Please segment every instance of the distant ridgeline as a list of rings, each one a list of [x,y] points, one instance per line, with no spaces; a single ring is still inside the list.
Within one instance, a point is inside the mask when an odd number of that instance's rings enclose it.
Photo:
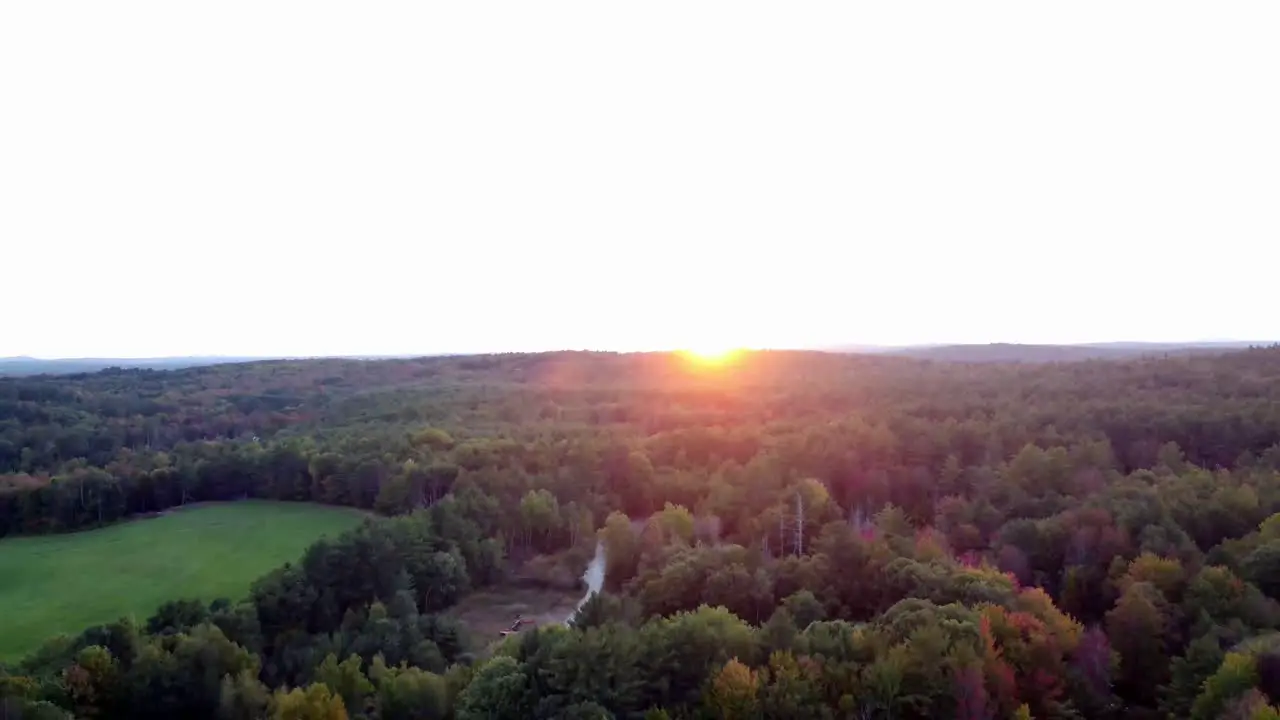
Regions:
[[[98,359],[92,358],[70,359],[41,359],[25,357],[0,358],[0,376],[18,376],[48,374],[60,375],[98,372],[109,368],[169,370],[227,363],[249,362],[260,358],[208,357],[156,358],[146,359]]]
[[[632,717],[1158,718],[1280,717],[1280,348],[1075,362],[957,363],[888,355],[799,352],[750,352],[713,365],[670,354],[548,353],[362,361],[329,359],[0,379],[0,534],[73,530],[193,501],[260,497],[357,506],[388,515],[262,579],[245,602],[168,605],[142,629],[124,622],[56,642],[0,675],[0,702],[26,716],[129,717],[607,718]],[[600,541],[605,593],[585,602],[570,628],[522,628],[489,660],[468,655],[456,625],[440,614],[474,587],[501,580],[505,557],[591,553]]]
[[[950,362],[985,363],[1026,363],[1077,362],[1089,360],[1128,360],[1176,356],[1215,354],[1273,346],[1276,342],[1246,342],[1225,341],[1192,343],[1157,343],[1127,342],[1057,345],[1016,344],[1008,343],[912,346],[904,347],[844,347],[843,351],[876,353]]]

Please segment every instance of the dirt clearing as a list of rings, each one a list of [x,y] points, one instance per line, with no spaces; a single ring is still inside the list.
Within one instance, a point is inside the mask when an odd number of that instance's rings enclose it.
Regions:
[[[447,613],[467,625],[471,635],[473,651],[486,654],[503,639],[500,632],[509,630],[518,617],[533,619],[538,625],[561,624],[573,613],[582,595],[581,591],[519,586],[508,586],[485,590],[469,595]]]

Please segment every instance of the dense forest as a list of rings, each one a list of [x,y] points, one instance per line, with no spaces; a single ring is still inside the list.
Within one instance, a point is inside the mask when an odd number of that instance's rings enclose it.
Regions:
[[[315,544],[300,560],[259,579],[248,596],[207,603],[175,598],[144,623],[125,620],[49,641],[40,651],[0,672],[0,718],[28,718],[1280,718],[1280,347],[1219,354],[1035,364],[957,363],[902,357],[792,352],[750,352],[713,365],[675,354],[549,353],[383,360],[270,361],[172,370],[110,369],[91,374],[0,378],[0,536],[75,531],[194,502],[264,498],[356,506],[376,513],[357,531]],[[500,585],[531,558],[588,558],[599,542],[606,552],[605,588],[566,626],[523,630],[491,652],[475,652],[467,628],[445,613],[479,588]]]

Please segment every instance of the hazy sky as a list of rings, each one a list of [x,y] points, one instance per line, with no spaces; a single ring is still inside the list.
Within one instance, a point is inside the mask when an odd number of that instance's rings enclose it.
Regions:
[[[254,355],[857,343],[1280,339],[1280,42],[1280,2],[700,2],[123,2],[0,2],[0,356]]]

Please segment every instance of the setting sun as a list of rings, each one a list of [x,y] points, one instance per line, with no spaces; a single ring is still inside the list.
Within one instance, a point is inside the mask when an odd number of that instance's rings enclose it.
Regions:
[[[718,365],[729,361],[739,353],[742,349],[726,346],[702,346],[686,348],[683,353],[701,364],[710,365]]]

